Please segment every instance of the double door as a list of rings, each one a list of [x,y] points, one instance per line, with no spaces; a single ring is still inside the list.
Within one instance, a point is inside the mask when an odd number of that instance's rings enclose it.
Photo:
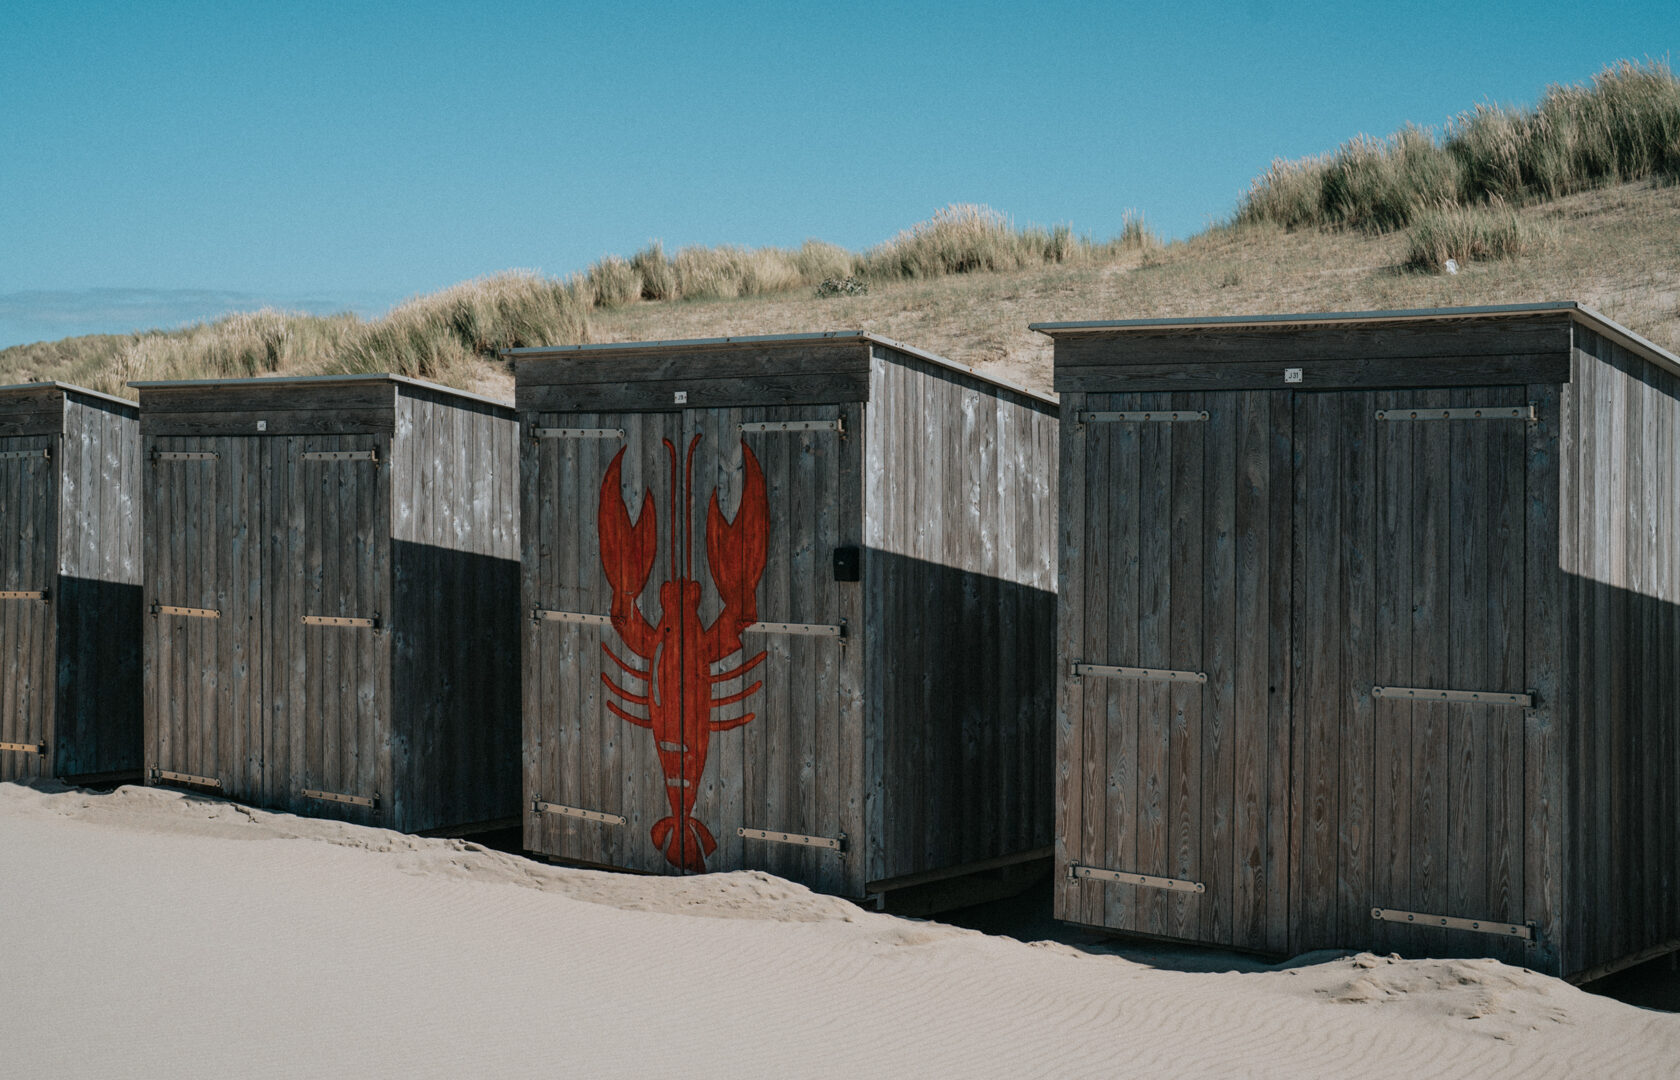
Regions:
[[[1057,901],[1064,918],[1133,931],[1281,953],[1338,945],[1522,953],[1526,685],[1527,460],[1534,432],[1527,388],[1088,396],[1074,446],[1084,472],[1078,597],[1065,597],[1076,654],[1064,690],[1073,775],[1062,800],[1070,874]],[[1418,929],[1424,917],[1450,918],[1449,928]]]
[[[847,802],[841,743],[841,668],[845,641],[844,598],[832,564],[841,540],[843,424],[838,406],[540,415],[525,433],[526,756],[527,848],[571,861],[665,873],[756,868],[835,890],[843,881]]]
[[[388,686],[389,682],[389,487],[383,438],[377,436],[149,438],[150,472],[147,487],[147,766],[152,780],[193,787],[276,808],[374,821],[381,792],[389,794]]]
[[[50,722],[56,702],[56,623],[52,616],[51,595],[57,576],[56,542],[57,492],[55,465],[50,456],[54,435],[0,437],[0,781],[50,775]]]

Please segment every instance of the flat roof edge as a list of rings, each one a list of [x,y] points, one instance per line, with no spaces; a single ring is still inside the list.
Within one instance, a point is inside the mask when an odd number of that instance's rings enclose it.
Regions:
[[[0,385],[0,394],[42,389],[56,389],[65,393],[70,393],[132,408],[139,408],[136,401],[78,385],[55,380],[50,380],[19,384]]]
[[[515,407],[509,403],[430,381],[393,373],[354,374],[306,376],[255,377],[216,379],[134,381],[125,384],[138,390],[210,388],[237,386],[294,386],[301,385],[369,383],[387,383],[410,386],[512,411]]]
[[[556,346],[527,347],[501,350],[499,356],[516,360],[549,358],[590,353],[731,346],[736,345],[791,345],[824,342],[849,342],[878,345],[1001,388],[1038,402],[1054,406],[1059,403],[1056,397],[980,371],[971,366],[875,333],[861,330],[847,330],[764,335],[751,335],[705,338],[593,343]]]
[[[1594,329],[1644,357],[1648,361],[1666,369],[1676,375],[1680,375],[1680,357],[1586,305],[1578,305],[1575,314],[1575,321],[1587,324]]]
[[[1260,326],[1280,326],[1354,322],[1443,320],[1491,316],[1572,312],[1582,309],[1576,301],[1553,301],[1527,304],[1471,306],[1467,307],[1245,315],[1153,318],[1075,322],[1049,322],[1029,324],[1028,329],[1052,336],[1062,333],[1096,332],[1114,330]]]

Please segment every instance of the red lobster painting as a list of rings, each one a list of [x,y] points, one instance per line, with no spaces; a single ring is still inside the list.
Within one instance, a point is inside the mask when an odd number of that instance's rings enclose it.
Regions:
[[[711,719],[718,708],[745,700],[762,687],[762,679],[738,692],[713,698],[715,685],[746,675],[766,659],[764,650],[727,671],[713,673],[712,665],[742,650],[741,632],[757,620],[757,591],[767,557],[768,509],[763,472],[743,440],[744,486],[734,522],[725,519],[714,490],[706,521],[706,561],[724,606],[709,626],[700,625],[701,586],[691,566],[693,458],[701,437],[697,434],[687,447],[683,489],[679,495],[677,449],[669,439],[663,441],[670,460],[670,577],[658,587],[661,612],[657,625],[650,623],[636,603],[653,570],[659,536],[651,489],[646,489],[634,524],[621,495],[622,450],[611,460],[600,490],[598,529],[603,569],[612,590],[611,623],[628,651],[648,666],[637,668],[603,644],[601,649],[622,672],[645,685],[644,693],[633,693],[602,672],[607,690],[625,704],[646,710],[644,718],[609,700],[605,706],[624,721],[653,731],[671,812],[653,825],[650,837],[674,867],[701,873],[717,842],[693,812],[712,734],[748,724],[756,714],[725,720]],[[676,516],[681,508],[683,527],[680,567]]]

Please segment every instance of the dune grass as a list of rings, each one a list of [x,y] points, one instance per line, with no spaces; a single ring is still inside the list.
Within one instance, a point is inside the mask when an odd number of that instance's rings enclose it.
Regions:
[[[1584,86],[1552,85],[1533,109],[1481,105],[1452,119],[1440,135],[1412,125],[1383,140],[1361,135],[1322,157],[1276,162],[1254,182],[1235,213],[1237,224],[1270,223],[1289,229],[1313,227],[1352,228],[1379,233],[1406,228],[1427,215],[1454,209],[1552,199],[1602,185],[1652,178],[1680,181],[1680,82],[1665,62],[1622,62],[1605,69]]]

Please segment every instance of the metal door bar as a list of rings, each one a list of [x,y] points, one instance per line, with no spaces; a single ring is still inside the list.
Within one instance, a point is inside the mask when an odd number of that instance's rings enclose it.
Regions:
[[[45,757],[47,750],[47,744],[43,742],[36,744],[31,744],[8,742],[0,742],[0,752],[10,752],[36,754]]]
[[[1525,708],[1533,707],[1533,694],[1519,694],[1479,691],[1453,690],[1377,686],[1372,688],[1373,697],[1389,699],[1518,706]]]
[[[625,437],[625,430],[618,428],[585,428],[539,427],[532,430],[533,439],[621,439]]]
[[[154,451],[152,457],[154,462],[165,461],[201,461],[216,460],[219,456],[217,452],[209,451]]]
[[[1182,422],[1207,421],[1210,414],[1206,411],[1169,411],[1155,410],[1153,411],[1095,411],[1079,413],[1078,418],[1079,423],[1112,422]]]
[[[538,608],[532,608],[531,619],[534,623],[549,621],[586,625],[609,626],[611,622],[611,616]]]
[[[838,418],[826,420],[771,421],[751,422],[744,422],[739,425],[739,432],[770,433],[832,432],[844,434],[844,421]]]
[[[1112,666],[1078,663],[1073,664],[1073,675],[1153,681],[1185,682],[1206,683],[1207,677],[1204,672]]]
[[[31,600],[45,602],[49,595],[47,590],[0,590],[0,600]]]
[[[307,461],[325,461],[329,462],[346,461],[367,461],[377,464],[379,459],[376,449],[350,451],[321,451],[305,452],[301,457]]]
[[[1523,406],[1497,406],[1466,408],[1377,410],[1374,417],[1380,421],[1490,420],[1504,420],[1515,419],[1533,422],[1538,420],[1537,405],[1531,402]]]
[[[1524,939],[1532,944],[1535,939],[1535,928],[1533,924],[1516,924],[1379,908],[1372,908],[1371,915],[1373,920],[1416,925],[1456,929]]]
[[[169,615],[193,618],[219,619],[219,610],[168,605],[154,604],[152,610],[152,615]]]
[[[1105,869],[1075,863],[1069,865],[1069,877],[1074,880],[1083,879],[1106,881],[1177,892],[1205,893],[1205,885],[1200,882]]]
[[[373,809],[377,809],[379,805],[379,796],[376,792],[371,798],[367,797],[309,789],[302,789],[301,794],[306,798],[319,801],[341,804],[353,805]]]
[[[223,787],[220,779],[164,770],[154,767],[152,771],[153,780],[195,786],[213,788],[219,790]]]
[[[534,798],[532,805],[532,813],[537,814],[547,813],[600,823],[621,826],[627,824],[627,818],[620,815],[547,802]]]
[[[756,622],[742,629],[742,633],[757,633],[787,635],[845,638],[845,625]]]
[[[0,452],[0,460],[42,459],[49,460],[51,456],[50,448],[41,448],[37,449],[8,451]]]
[[[319,626],[379,629],[379,618],[338,617],[311,615],[304,615],[300,618],[304,625]]]
[[[846,836],[832,837],[816,836],[742,827],[736,830],[738,835],[744,838],[802,846],[821,848],[840,852],[844,854],[846,847]]]

